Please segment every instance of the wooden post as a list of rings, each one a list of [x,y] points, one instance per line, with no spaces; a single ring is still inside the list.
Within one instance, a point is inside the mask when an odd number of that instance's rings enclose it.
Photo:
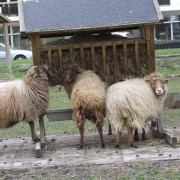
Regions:
[[[40,50],[41,44],[40,39],[40,35],[32,35],[31,38],[32,49],[33,55],[33,61],[34,65],[40,65]]]
[[[4,38],[6,53],[6,63],[7,65],[8,73],[12,74],[12,69],[11,65],[10,52],[9,40],[8,31],[8,25],[5,21],[3,24]]]
[[[155,52],[154,37],[154,26],[152,25],[148,25],[146,26],[145,27],[145,32],[147,44],[148,58],[150,65],[150,72],[156,71],[155,70]]]

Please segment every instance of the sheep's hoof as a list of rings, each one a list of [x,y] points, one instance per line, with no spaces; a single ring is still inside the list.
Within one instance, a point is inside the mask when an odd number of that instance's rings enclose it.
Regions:
[[[35,143],[40,141],[40,139],[36,136],[34,137],[32,137],[32,138]]]
[[[133,148],[138,148],[138,146],[133,144],[130,144],[130,147]]]
[[[120,149],[122,147],[118,144],[116,144],[115,147],[116,149]]]
[[[146,137],[142,137],[142,141],[145,141],[149,139]]]
[[[83,145],[81,145],[77,147],[77,150],[79,150],[83,149]]]
[[[101,146],[101,148],[105,148],[107,146],[103,143]]]
[[[134,141],[139,141],[139,136],[134,136]]]

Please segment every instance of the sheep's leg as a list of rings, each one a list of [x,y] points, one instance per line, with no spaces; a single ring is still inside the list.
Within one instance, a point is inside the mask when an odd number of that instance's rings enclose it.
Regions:
[[[142,141],[148,140],[147,139],[146,133],[144,127],[142,130]]]
[[[30,122],[28,122],[30,126],[32,137],[33,141],[36,142],[40,141],[40,140],[37,136],[35,132],[34,121]]]
[[[79,149],[83,149],[84,143],[84,124],[80,124],[82,125],[78,126],[80,135],[80,144]]]
[[[139,141],[139,138],[138,129],[135,129],[134,137],[134,141]]]
[[[120,142],[122,134],[122,131],[117,130],[116,133],[116,139],[115,148],[120,148]]]
[[[96,126],[98,130],[100,136],[101,146],[102,148],[106,146],[105,145],[103,137],[103,135],[102,126],[99,122]]]
[[[130,146],[132,147],[136,147],[138,146],[134,145],[133,134],[133,128],[131,127],[126,128],[128,129],[128,141]]]
[[[110,122],[109,125],[108,135],[112,135],[112,130]]]

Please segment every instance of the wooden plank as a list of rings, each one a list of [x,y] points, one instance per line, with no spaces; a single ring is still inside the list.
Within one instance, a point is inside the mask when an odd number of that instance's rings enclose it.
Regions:
[[[95,71],[95,55],[94,46],[95,45],[91,44],[91,48],[92,62],[92,70]]]
[[[51,110],[50,110],[46,113],[47,117],[48,117],[49,121],[61,121],[68,120],[72,120],[72,116],[73,110],[68,108],[66,109]]]
[[[139,45],[138,40],[135,40],[135,53],[136,67],[136,75],[138,75],[139,69],[139,46],[138,48]]]
[[[48,51],[48,62],[50,67],[52,67],[52,59],[51,48],[49,48]]]
[[[40,50],[41,46],[40,36],[38,35],[32,35],[31,38],[32,49],[33,55],[33,61],[34,65],[39,65],[40,63],[40,51],[41,49]]]
[[[152,52],[151,47],[151,39],[152,41],[151,34],[151,26],[145,26],[145,32],[147,44],[147,52],[148,56],[149,68],[150,72],[153,72],[152,58],[151,55]]]
[[[41,152],[41,146],[40,142],[37,142],[35,146],[36,159],[37,158],[41,158],[42,153]]]
[[[160,139],[164,139],[165,137],[165,133],[163,132],[159,132],[156,127],[152,127],[149,129],[151,129],[153,136]]]
[[[63,65],[62,52],[62,48],[60,46],[58,49],[59,56],[60,66],[60,72],[62,78],[63,76]]]
[[[114,70],[114,74],[115,80],[116,82],[118,78],[117,75],[117,67],[116,54],[116,42],[113,42],[113,60]]]
[[[151,25],[150,28],[150,49],[151,63],[151,71],[154,72],[155,70],[155,50],[154,35],[154,25]]]
[[[166,142],[175,147],[177,145],[178,141],[177,142],[177,137],[176,137],[173,135],[167,132],[165,132],[165,136]]]
[[[73,51],[73,47],[71,43],[69,46],[70,58],[70,60],[73,64],[74,62]]]
[[[84,67],[84,46],[82,44],[80,47],[80,51],[81,63],[83,69]]]
[[[127,63],[127,44],[125,41],[123,45],[124,61],[124,65],[125,75],[127,75],[128,68]]]
[[[40,116],[39,119],[40,135],[40,142],[43,147],[44,147],[46,143],[45,132],[44,120],[43,116]]]
[[[106,44],[102,43],[102,54],[103,68],[103,74],[105,77],[107,73],[106,66],[106,56],[105,45]]]

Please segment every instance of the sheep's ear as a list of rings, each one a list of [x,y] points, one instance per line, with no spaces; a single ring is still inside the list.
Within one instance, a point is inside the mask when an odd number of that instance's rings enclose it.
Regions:
[[[169,81],[170,80],[166,78],[165,80],[164,78],[164,83],[168,83]]]
[[[77,72],[80,73],[82,72],[82,69],[79,67],[78,66]]]
[[[47,71],[48,70],[48,66],[46,64],[42,64],[41,67],[43,69]]]
[[[145,76],[144,79],[146,82],[150,82],[151,79],[149,75],[147,76]]]

